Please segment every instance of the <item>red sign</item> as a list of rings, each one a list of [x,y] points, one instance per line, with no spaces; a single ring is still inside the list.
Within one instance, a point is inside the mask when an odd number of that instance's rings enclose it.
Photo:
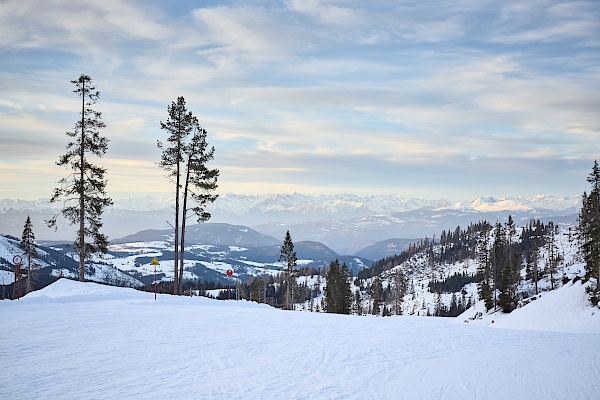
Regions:
[[[227,276],[230,277],[233,275],[233,271],[230,269],[229,268],[226,272]]]
[[[13,258],[13,264],[18,265],[20,265],[22,262],[22,257],[18,255],[15,255]]]

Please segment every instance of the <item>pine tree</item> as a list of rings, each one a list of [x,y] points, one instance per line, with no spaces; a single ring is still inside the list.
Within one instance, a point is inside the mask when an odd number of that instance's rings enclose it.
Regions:
[[[492,245],[492,253],[491,262],[493,278],[493,306],[495,311],[497,309],[498,301],[497,296],[499,290],[502,290],[500,283],[501,278],[507,265],[507,254],[506,233],[504,227],[500,222],[496,222],[494,233],[494,241]]]
[[[373,280],[372,286],[371,291],[372,289],[372,295],[373,303],[371,313],[372,311],[372,315],[379,315],[381,310],[381,306],[383,298],[383,286],[381,280],[379,276],[375,276]]]
[[[29,216],[28,216],[25,223],[24,228],[22,235],[22,239],[20,243],[20,247],[24,252],[24,253],[27,258],[27,270],[26,293],[31,292],[32,288],[31,282],[32,276],[32,266],[36,265],[33,259],[37,258],[37,250],[35,244],[35,236],[32,229],[32,224]]]
[[[161,159],[158,165],[163,169],[169,172],[168,176],[175,184],[175,223],[173,227],[174,231],[174,294],[179,294],[179,286],[180,280],[179,271],[180,217],[180,197],[183,162],[184,164],[185,141],[187,137],[191,134],[193,117],[192,113],[187,111],[184,98],[180,97],[168,107],[168,118],[166,123],[161,122],[161,128],[167,131],[171,135],[166,139],[170,147],[164,147],[161,141],[157,141],[157,145],[162,151]]]
[[[557,273],[557,267],[559,259],[558,252],[558,248],[556,244],[556,228],[553,222],[549,222],[548,227],[548,236],[546,245],[547,247],[548,260],[547,261],[547,271],[550,277],[551,289],[554,290],[556,278],[555,277]]]
[[[395,315],[402,315],[402,304],[404,296],[406,289],[406,280],[402,271],[400,268],[399,268],[394,271],[393,278],[393,296],[392,294],[394,305],[394,311]]]
[[[342,263],[339,284],[340,309],[340,313],[345,314],[349,314],[351,309],[353,298],[352,299],[351,280],[352,276],[346,263]]]
[[[597,303],[598,295],[600,291],[600,169],[595,159],[592,171],[586,180],[592,185],[589,195],[585,192],[582,197],[582,208],[579,217],[579,233],[582,245],[581,247],[585,262],[586,278],[595,280],[595,288],[591,287],[592,295],[592,301]]]
[[[478,261],[477,274],[478,283],[477,286],[479,299],[485,302],[486,311],[492,309],[494,305],[492,293],[492,272],[490,252],[490,241],[489,232],[491,228],[489,224],[484,221],[482,228],[480,231],[479,240],[477,248]]]
[[[442,301],[441,294],[442,293],[437,293],[435,302],[434,315],[437,316],[442,316],[445,311],[445,306]]]
[[[206,140],[207,132],[199,126],[197,118],[187,109],[185,99],[181,96],[167,108],[168,118],[166,122],[161,122],[161,128],[169,133],[166,145],[157,140],[157,145],[162,151],[159,167],[169,172],[168,176],[175,185],[175,222],[173,226],[174,232],[174,294],[181,294],[183,283],[185,232],[188,211],[192,211],[198,222],[206,222],[211,216],[205,209],[208,204],[216,200],[217,196],[210,193],[217,188],[217,179],[220,172],[216,169],[208,169],[205,164],[214,158],[214,148],[209,149]],[[190,196],[194,206],[188,209],[188,200]]]
[[[106,153],[108,145],[108,139],[99,135],[99,130],[107,127],[101,119],[102,113],[91,109],[98,101],[100,93],[96,89],[88,75],[81,75],[77,80],[71,81],[75,86],[74,92],[81,98],[81,105],[80,118],[76,123],[73,131],[67,132],[67,136],[74,139],[67,144],[67,153],[60,157],[57,165],[71,168],[72,173],[59,181],[59,187],[55,188],[50,201],[54,203],[63,197],[63,206],[61,213],[71,225],[78,224],[77,238],[75,242],[75,249],[79,256],[79,280],[83,281],[85,277],[85,260],[95,253],[107,253],[108,238],[99,232],[102,226],[101,215],[106,207],[112,205],[112,200],[106,196],[105,190],[107,182],[104,177],[107,169],[90,163],[86,155],[90,154],[100,157]],[[57,227],[56,214],[46,223],[51,227]],[[86,238],[92,239],[86,242]]]
[[[352,303],[352,294],[350,286],[350,275],[346,264],[340,265],[338,260],[330,262],[329,270],[326,277],[327,283],[325,287],[325,296],[326,312],[328,313],[349,314]]]
[[[189,144],[185,148],[184,154],[186,158],[185,163],[185,181],[183,193],[183,199],[181,227],[181,238],[179,268],[179,293],[181,293],[183,281],[185,238],[188,204],[188,198],[191,196],[194,206],[190,209],[196,217],[198,224],[210,220],[211,214],[206,211],[206,206],[216,200],[218,196],[210,193],[217,189],[217,179],[219,175],[219,169],[208,169],[205,164],[214,158],[214,146],[210,150],[206,150],[208,145],[206,140],[207,132],[199,126],[197,118],[193,117],[192,121],[193,131],[194,132]]]
[[[354,302],[354,313],[357,315],[362,315],[363,311],[362,299],[360,289],[355,291]]]
[[[297,258],[296,254],[289,230],[286,233],[283,244],[281,248],[279,260],[284,263],[284,285],[283,308],[287,310],[293,310],[293,296],[295,285],[294,269],[297,264]]]

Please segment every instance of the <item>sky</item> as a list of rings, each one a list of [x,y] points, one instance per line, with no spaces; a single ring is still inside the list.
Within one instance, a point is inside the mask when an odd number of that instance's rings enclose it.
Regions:
[[[5,0],[0,3],[0,199],[46,199],[68,171],[56,165],[68,142],[66,134],[78,119],[78,103],[71,81],[86,73],[102,93],[96,106],[108,127],[100,132],[110,140],[106,156],[91,161],[107,168],[108,195],[115,199],[148,196],[169,197],[175,189],[157,164],[161,154],[155,143],[168,137],[159,124],[167,119],[167,107],[181,95],[208,135],[207,140],[215,149],[215,158],[208,166],[220,169],[218,193],[260,194],[297,192],[307,194],[401,194],[408,197],[466,199],[484,196],[580,195],[589,188],[586,178],[600,152],[600,8],[597,1],[489,1],[485,0],[433,1],[344,0],[144,1],[109,0],[78,2],[63,0]]]

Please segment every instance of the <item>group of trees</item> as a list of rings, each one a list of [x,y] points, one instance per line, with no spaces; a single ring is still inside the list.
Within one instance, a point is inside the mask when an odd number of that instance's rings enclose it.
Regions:
[[[479,235],[480,231],[485,228],[485,222],[478,222],[472,223],[465,229],[461,229],[459,225],[454,231],[443,231],[440,237],[440,240],[425,238],[409,245],[408,249],[403,251],[399,254],[375,262],[370,268],[366,268],[358,272],[358,281],[369,279],[407,261],[416,255],[426,253],[430,267],[444,263],[452,263],[475,257]],[[433,251],[436,244],[438,247],[437,251]]]
[[[493,228],[486,222],[480,233],[477,252],[478,267],[477,271],[478,291],[479,298],[484,301],[487,310],[500,308],[505,312],[510,312],[516,308],[522,294],[518,292],[522,278],[521,273],[523,263],[526,268],[526,279],[532,282],[535,294],[539,293],[538,282],[547,275],[550,279],[551,288],[555,288],[557,277],[557,266],[560,259],[555,241],[555,236],[558,229],[551,221],[547,224],[531,220],[528,226],[523,227],[518,237],[513,220],[510,216],[508,222],[504,224],[497,222]],[[547,259],[544,264],[544,268],[540,268],[540,250],[546,246]],[[527,295],[532,293],[523,293]]]
[[[174,235],[174,294],[182,294],[183,282],[186,223],[190,212],[196,217],[199,223],[207,221],[212,216],[205,209],[208,204],[216,200],[217,196],[211,193],[217,188],[218,169],[208,169],[205,164],[214,158],[214,147],[209,148],[206,139],[207,131],[200,127],[197,117],[187,110],[184,97],[178,97],[177,101],[172,103],[168,108],[168,118],[166,122],[161,122],[161,128],[169,133],[166,145],[157,140],[157,145],[162,151],[159,166],[168,172],[168,177],[175,185],[175,196]]]
[[[102,113],[93,109],[99,98],[100,93],[93,84],[90,76],[82,75],[76,80],[70,82],[75,85],[74,93],[81,99],[81,112],[73,130],[66,133],[70,140],[67,145],[67,152],[59,158],[57,165],[69,168],[71,172],[58,182],[59,186],[54,189],[50,202],[64,201],[60,212],[47,221],[48,226],[57,228],[57,217],[61,214],[70,224],[78,226],[75,244],[75,250],[79,257],[79,281],[85,280],[85,262],[93,253],[107,253],[108,238],[99,231],[102,226],[101,216],[107,207],[113,204],[112,199],[106,195],[106,168],[90,163],[89,155],[101,157],[106,153],[109,140],[99,132],[107,126],[102,120]],[[184,97],[180,97],[167,108],[168,116],[166,121],[159,124],[169,135],[165,144],[160,141],[156,144],[162,151],[159,167],[166,170],[175,187],[174,238],[174,278],[173,292],[178,295],[182,293],[186,220],[191,216],[196,216],[198,222],[208,221],[210,214],[205,210],[206,206],[218,197],[212,193],[217,187],[218,169],[210,169],[205,165],[214,158],[214,147],[209,148],[206,139],[207,132],[200,127],[198,120],[187,108]]]

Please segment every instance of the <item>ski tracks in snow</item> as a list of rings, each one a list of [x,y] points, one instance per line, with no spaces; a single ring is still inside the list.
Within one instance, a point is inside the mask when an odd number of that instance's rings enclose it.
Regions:
[[[1,398],[11,398],[10,393],[26,393],[26,397],[52,399],[142,398],[149,399],[178,398],[220,399],[393,399],[404,398],[427,399],[593,399],[600,390],[600,333],[563,333],[503,329],[452,323],[451,319],[420,317],[364,317],[284,311],[246,302],[220,301],[162,295],[154,302],[152,294],[135,292],[121,297],[113,295],[91,296],[67,300],[45,299],[0,302],[0,314],[5,322],[0,334],[0,354],[4,367],[0,376]]]

